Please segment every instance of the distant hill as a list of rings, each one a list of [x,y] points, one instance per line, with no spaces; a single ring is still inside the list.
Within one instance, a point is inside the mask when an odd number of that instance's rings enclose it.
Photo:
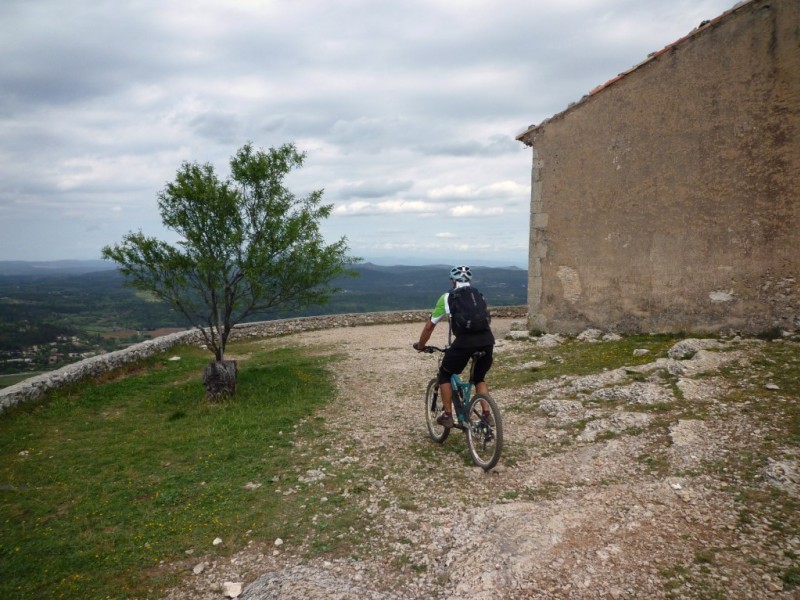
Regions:
[[[432,308],[441,293],[448,290],[450,286],[448,276],[450,265],[404,266],[381,266],[365,262],[352,268],[360,275],[355,278],[342,278],[334,281],[335,286],[341,288],[341,292],[332,298],[328,305],[290,313],[283,313],[284,316],[297,316],[303,314],[321,314],[370,312],[387,310]],[[503,306],[527,304],[527,271],[515,267],[497,268],[476,266],[472,268],[474,275],[473,284],[482,290],[490,305]]]
[[[160,327],[185,325],[182,317],[170,308],[140,292],[124,285],[124,278],[116,269],[98,268],[110,264],[102,261],[60,261],[53,263],[0,263],[0,325],[12,325],[16,323],[65,325],[79,330],[89,328],[96,330],[123,329],[155,329]],[[432,307],[438,296],[449,288],[448,275],[449,265],[409,266],[382,266],[366,263],[351,267],[360,275],[355,278],[339,278],[332,283],[341,290],[326,305],[309,307],[303,310],[263,313],[251,316],[250,321],[309,315],[425,308]],[[483,291],[490,305],[505,306],[527,303],[527,271],[515,267],[495,268],[473,266],[474,284]]]
[[[117,268],[113,262],[102,260],[61,260],[59,261],[0,261],[0,275],[14,276],[19,275],[31,275],[54,274],[64,275],[77,274],[83,274],[92,272],[113,270]]]

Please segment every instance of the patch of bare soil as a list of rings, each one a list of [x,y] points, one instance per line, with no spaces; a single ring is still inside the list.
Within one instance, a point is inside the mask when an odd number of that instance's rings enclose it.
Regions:
[[[660,359],[637,369],[620,369],[586,377],[565,376],[521,388],[492,390],[503,412],[506,447],[500,465],[488,474],[468,464],[463,434],[455,431],[442,447],[428,439],[422,409],[425,385],[435,371],[435,358],[411,351],[422,324],[402,324],[328,330],[289,336],[286,343],[330,346],[346,357],[336,366],[339,400],[325,408],[325,422],[333,437],[328,463],[345,469],[354,463],[369,476],[357,483],[367,492],[356,495],[340,490],[371,522],[356,557],[308,559],[304,548],[250,546],[231,558],[206,565],[199,574],[189,576],[168,598],[224,598],[224,581],[244,581],[243,599],[313,599],[666,598],[800,598],[800,533],[797,529],[798,449],[782,442],[785,422],[759,409],[757,392],[770,383],[749,369],[763,342],[699,342],[680,358]],[[511,321],[496,320],[496,373],[504,368],[504,358],[534,355],[536,346],[530,340],[505,340]],[[797,403],[797,390],[775,390],[776,398]],[[446,331],[437,331],[432,344],[443,345]],[[325,476],[311,470],[307,479]]]

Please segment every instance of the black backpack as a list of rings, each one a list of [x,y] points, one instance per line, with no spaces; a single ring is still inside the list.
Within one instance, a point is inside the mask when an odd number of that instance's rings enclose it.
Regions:
[[[454,334],[458,336],[467,333],[478,333],[488,331],[490,327],[491,317],[484,297],[477,288],[470,286],[465,286],[453,289],[447,297],[450,311],[450,323]]]

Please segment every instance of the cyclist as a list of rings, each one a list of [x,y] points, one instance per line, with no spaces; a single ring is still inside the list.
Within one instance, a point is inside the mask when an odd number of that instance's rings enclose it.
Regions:
[[[493,348],[495,339],[488,324],[484,330],[475,332],[465,331],[456,334],[456,340],[446,349],[438,376],[439,389],[444,411],[436,420],[441,425],[450,429],[454,424],[452,413],[452,392],[450,378],[453,373],[460,374],[465,368],[473,354],[477,352],[484,352],[483,356],[476,360],[473,383],[478,393],[488,394],[489,390],[484,378],[493,363]],[[440,297],[429,319],[424,326],[418,342],[414,346],[418,352],[423,352],[438,322],[447,315],[451,320],[450,328],[452,333],[451,303],[450,299],[452,291],[459,288],[470,286],[472,277],[471,269],[466,266],[457,266],[450,269],[451,290]],[[488,406],[483,406],[484,416],[489,416]]]

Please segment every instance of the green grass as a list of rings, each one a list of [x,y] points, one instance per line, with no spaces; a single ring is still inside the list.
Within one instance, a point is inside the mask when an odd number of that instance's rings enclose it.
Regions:
[[[0,375],[0,389],[14,385],[20,382],[35,376],[41,374],[41,372],[26,372],[24,373],[8,374]]]
[[[586,343],[570,338],[560,345],[552,348],[540,348],[535,345],[534,337],[518,355],[505,358],[503,366],[492,370],[492,384],[497,387],[515,387],[533,383],[541,380],[557,378],[563,375],[579,376],[593,374],[626,366],[634,367],[652,362],[657,358],[666,357],[667,351],[682,337],[671,335],[635,335],[611,342]],[[546,363],[535,370],[515,370],[514,366],[526,363],[534,359]],[[649,349],[648,355],[640,356],[632,356],[635,349]]]
[[[6,598],[116,598],[151,597],[175,582],[174,572],[160,566],[192,557],[223,555],[243,546],[249,539],[298,541],[311,527],[333,522],[337,528],[357,519],[353,507],[333,507],[313,526],[301,506],[307,499],[297,478],[322,451],[312,445],[307,453],[294,452],[295,438],[325,439],[321,422],[305,419],[317,406],[331,399],[332,389],[326,367],[331,358],[307,356],[295,350],[277,349],[253,354],[240,364],[237,398],[216,405],[206,401],[199,374],[210,355],[188,347],[170,352],[181,357],[180,362],[159,357],[98,382],[89,382],[50,395],[45,402],[8,411],[0,419],[0,574],[0,590]],[[278,486],[293,486],[301,492],[287,497],[275,491]],[[248,482],[261,483],[261,488],[245,489]],[[216,536],[224,540],[220,546],[211,545]]]

